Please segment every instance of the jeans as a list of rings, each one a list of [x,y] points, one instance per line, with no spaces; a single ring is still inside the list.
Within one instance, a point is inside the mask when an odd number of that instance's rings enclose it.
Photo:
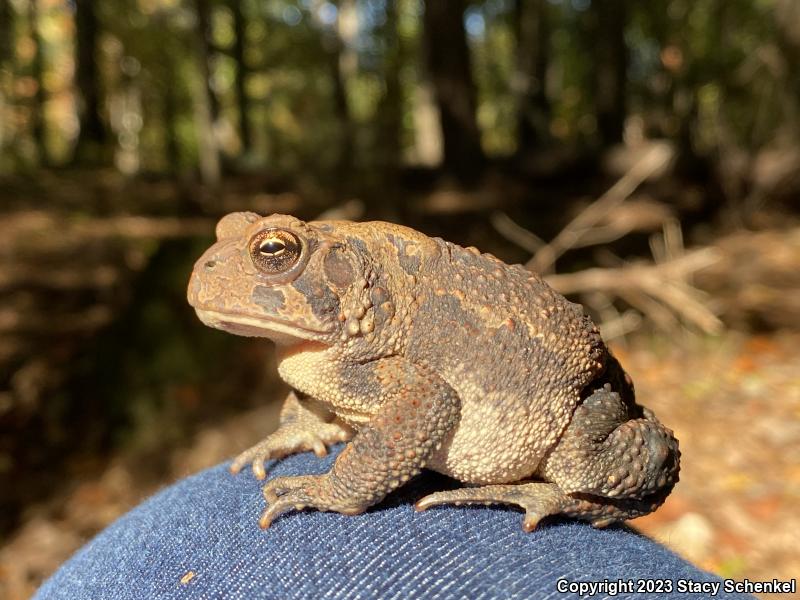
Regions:
[[[221,465],[186,479],[160,492],[111,525],[72,557],[37,591],[36,599],[232,598],[341,598],[513,598],[610,597],[709,598],[712,593],[694,594],[677,590],[681,581],[721,582],[652,541],[621,526],[600,530],[576,521],[546,520],[532,534],[521,531],[521,512],[509,507],[439,507],[415,514],[412,501],[427,493],[453,484],[431,472],[423,474],[362,515],[351,516],[313,511],[283,514],[264,532],[256,524],[264,505],[260,485],[247,470],[234,477]],[[268,465],[270,475],[322,473],[330,468],[334,455],[318,459],[308,452]],[[617,587],[578,588],[578,583],[605,582]],[[721,591],[714,598],[751,598]]]

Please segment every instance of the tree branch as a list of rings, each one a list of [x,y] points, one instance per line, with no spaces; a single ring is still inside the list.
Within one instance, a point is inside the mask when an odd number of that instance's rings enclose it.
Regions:
[[[669,144],[653,144],[649,151],[607,191],[574,218],[551,242],[540,248],[528,262],[525,267],[542,274],[552,272],[556,260],[568,250],[580,244],[583,238],[592,232],[597,224],[606,214],[624,201],[648,178],[665,167],[675,154]]]

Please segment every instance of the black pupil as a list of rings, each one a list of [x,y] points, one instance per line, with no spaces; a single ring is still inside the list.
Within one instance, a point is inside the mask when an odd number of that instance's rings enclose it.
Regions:
[[[263,254],[272,255],[276,254],[286,249],[285,243],[279,240],[275,239],[271,239],[263,241],[259,247],[259,251]]]

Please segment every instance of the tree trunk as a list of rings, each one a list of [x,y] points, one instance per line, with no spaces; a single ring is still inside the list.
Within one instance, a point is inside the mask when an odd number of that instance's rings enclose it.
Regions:
[[[778,0],[774,8],[777,44],[787,68],[786,72],[787,92],[787,98],[785,114],[790,126],[795,129],[800,128],[800,111],[798,107],[800,103],[800,29],[800,6],[795,0]]]
[[[179,134],[177,124],[179,113],[179,104],[176,90],[174,86],[167,84],[163,90],[163,118],[164,124],[163,128],[164,136],[163,142],[165,151],[166,167],[169,172],[173,175],[178,175],[180,172],[182,156],[179,140]]]
[[[551,109],[546,92],[546,82],[549,54],[549,25],[547,0],[516,0],[515,7],[517,43],[517,59],[513,85],[517,96],[518,116],[518,153],[524,154],[540,145],[548,138]]]
[[[443,168],[464,182],[473,181],[479,174],[484,162],[476,116],[476,94],[472,76],[470,58],[463,21],[464,9],[464,0],[428,0],[425,5],[423,28],[426,64],[439,110],[444,149]]]
[[[6,63],[10,62],[14,52],[14,11],[12,6],[10,0],[0,0],[0,67]]]
[[[101,117],[104,101],[101,89],[100,76],[97,59],[97,41],[100,31],[100,26],[96,12],[96,3],[91,0],[75,0],[76,54],[75,82],[77,86],[78,107],[80,130],[74,154],[73,161],[80,163],[99,163],[106,162],[108,137],[107,129]]]
[[[0,0],[0,114],[7,114],[8,106],[12,103],[13,89],[13,82],[15,38],[14,30],[15,12],[9,0]],[[6,158],[15,158],[14,130],[8,119],[0,119],[0,169],[5,168],[6,164]]]
[[[626,113],[626,74],[628,62],[628,53],[624,37],[627,18],[627,0],[603,0],[592,2],[593,21],[594,29],[592,38],[594,85],[594,101],[598,135],[602,147],[607,147],[622,141],[624,124]]]
[[[219,147],[214,129],[219,113],[219,103],[211,84],[211,62],[213,54],[213,38],[211,24],[209,0],[195,0],[197,23],[196,34],[200,77],[202,81],[197,83],[194,90],[194,113],[197,129],[200,176],[203,184],[211,193],[219,187],[221,176],[221,164]]]
[[[243,152],[249,152],[252,147],[252,130],[249,111],[249,101],[246,88],[248,70],[245,60],[246,36],[246,21],[242,12],[240,0],[229,0],[229,7],[233,15],[234,27],[234,41],[232,49],[232,55],[236,65],[236,73],[235,82],[239,119],[239,134]]]
[[[400,181],[400,171],[403,161],[402,130],[403,108],[403,89],[400,77],[406,47],[398,31],[398,10],[395,2],[387,2],[385,9],[385,21],[379,33],[383,40],[385,50],[382,63],[384,90],[378,108],[376,137],[372,140],[373,148],[381,190],[379,202],[374,203],[379,212],[375,215],[382,220],[397,220],[402,218],[399,209],[402,204],[402,197]]]
[[[347,94],[347,81],[356,75],[358,66],[358,58],[353,45],[358,33],[358,15],[356,9],[355,0],[340,0],[337,4],[338,8],[336,25],[327,41],[330,72],[333,85],[333,99],[334,109],[339,128],[339,139],[336,166],[335,195],[342,196],[352,177],[352,171],[355,164],[354,155],[355,150],[354,127]]]
[[[45,109],[46,95],[44,84],[44,63],[43,42],[39,25],[39,0],[29,0],[29,16],[31,35],[32,40],[35,46],[34,55],[32,61],[32,75],[36,82],[36,89],[32,114],[33,124],[32,131],[37,150],[40,165],[47,166],[51,163],[47,147],[47,129]]]
[[[211,65],[214,53],[213,32],[211,20],[211,9],[208,0],[195,0],[195,6],[197,21],[197,34],[199,42],[201,67],[201,73],[204,79],[205,87],[205,91],[211,115],[213,122],[216,122],[219,116],[220,104],[212,86],[212,72]]]
[[[440,166],[443,162],[443,146],[442,131],[439,113],[434,97],[433,87],[428,79],[423,79],[413,88],[411,97],[414,137],[410,155],[411,161],[417,165],[430,169]]]
[[[393,2],[387,2],[386,7],[386,21],[383,27],[383,37],[386,49],[383,67],[385,88],[379,109],[379,139],[376,151],[380,153],[383,164],[387,173],[395,173],[402,160],[402,151],[401,136],[403,109],[402,88],[400,78],[400,71],[403,54],[402,40],[397,31],[398,23],[397,8]]]

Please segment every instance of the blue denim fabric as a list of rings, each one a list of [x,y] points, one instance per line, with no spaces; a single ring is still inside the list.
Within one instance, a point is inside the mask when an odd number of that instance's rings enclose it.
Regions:
[[[423,494],[447,486],[447,481],[433,474],[422,475],[366,513],[355,517],[319,512],[289,513],[278,518],[267,532],[259,529],[256,522],[264,506],[260,484],[248,471],[233,477],[221,465],[177,483],[128,513],[86,545],[40,588],[35,599],[233,598],[342,598],[578,598],[557,592],[557,580],[582,581],[665,579],[672,580],[718,581],[652,541],[621,527],[597,530],[585,524],[568,521],[548,522],[529,535],[521,530],[521,512],[505,507],[442,507],[415,514],[411,503]],[[271,475],[322,473],[331,466],[333,455],[321,460],[305,453],[272,465]],[[673,593],[646,596],[694,599],[711,596]],[[195,574],[186,584],[180,581],[190,570]],[[716,598],[750,597],[720,593]],[[611,597],[604,592],[595,598]]]

